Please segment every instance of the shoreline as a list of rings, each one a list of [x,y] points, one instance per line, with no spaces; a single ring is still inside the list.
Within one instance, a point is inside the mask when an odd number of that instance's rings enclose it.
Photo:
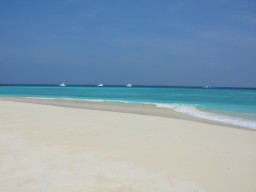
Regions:
[[[90,191],[94,192],[115,191],[153,192],[157,191],[166,192],[189,192],[193,191],[204,192],[227,191],[238,192],[243,191],[252,192],[256,191],[256,185],[254,179],[256,175],[256,170],[255,166],[256,160],[255,148],[256,144],[256,132],[248,131],[241,129],[233,129],[227,126],[214,125],[200,122],[149,115],[141,115],[130,113],[95,110],[18,102],[0,100],[0,180],[0,190],[16,192],[39,191]]]
[[[196,117],[186,113],[178,112],[172,109],[168,108],[157,107],[153,104],[122,103],[106,102],[89,101],[83,100],[76,100],[54,99],[42,99],[22,97],[0,97],[0,100],[7,101],[19,102],[36,104],[40,104],[53,106],[73,108],[84,109],[104,111],[117,112],[135,114],[142,115],[155,116],[178,119],[185,120],[195,122],[199,122],[214,125],[226,126],[231,128],[235,128],[247,130],[252,131],[256,131],[255,129],[247,127],[235,125],[217,121]]]

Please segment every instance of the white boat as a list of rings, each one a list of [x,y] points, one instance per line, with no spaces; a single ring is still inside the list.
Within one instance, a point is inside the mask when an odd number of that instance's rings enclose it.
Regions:
[[[132,85],[133,84],[129,83],[125,86],[128,87],[132,87]]]
[[[101,84],[96,85],[99,87],[103,87],[105,85]]]
[[[209,88],[211,86],[207,85],[202,88]]]
[[[61,87],[65,87],[66,86],[65,83],[62,83],[58,85]]]

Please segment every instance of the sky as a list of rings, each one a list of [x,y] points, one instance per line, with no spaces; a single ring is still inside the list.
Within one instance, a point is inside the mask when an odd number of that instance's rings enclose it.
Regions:
[[[0,83],[57,84],[63,82],[67,84],[113,84],[117,85],[130,83],[137,85],[204,86],[202,85],[246,87],[256,87],[256,0],[216,0],[212,1],[204,0],[42,0],[0,0]]]

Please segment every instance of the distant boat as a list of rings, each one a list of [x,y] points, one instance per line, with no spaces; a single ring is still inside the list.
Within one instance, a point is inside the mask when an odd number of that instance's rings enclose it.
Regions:
[[[133,84],[129,83],[125,86],[128,87],[132,87],[132,85]]]
[[[66,86],[65,83],[62,83],[58,85],[61,87],[65,87]]]
[[[101,84],[96,85],[99,87],[103,87],[105,85]]]
[[[207,85],[202,88],[209,88],[211,86]]]

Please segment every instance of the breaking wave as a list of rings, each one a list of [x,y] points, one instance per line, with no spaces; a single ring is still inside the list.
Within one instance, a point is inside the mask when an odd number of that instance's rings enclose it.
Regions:
[[[175,104],[162,104],[158,103],[160,104],[155,104],[156,107],[167,108],[171,109],[178,112],[185,113],[198,118],[210,120],[219,122],[233,125],[238,126],[249,128],[256,129],[256,121],[247,119],[240,117],[235,117],[228,115],[212,112],[197,108],[199,107],[199,105],[195,105]]]
[[[165,108],[171,109],[175,111],[188,114],[197,118],[199,118],[214,121],[232,125],[243,127],[247,128],[256,129],[256,120],[247,119],[243,117],[238,117],[230,115],[204,110],[201,105],[177,104],[173,104],[153,103],[149,102],[129,101],[125,100],[105,99],[100,99],[78,98],[70,98],[64,97],[60,98],[40,97],[27,97],[25,98],[36,99],[44,99],[42,100],[59,99],[70,100],[79,101],[100,102],[112,102],[117,103],[136,104],[155,105],[156,107]]]

